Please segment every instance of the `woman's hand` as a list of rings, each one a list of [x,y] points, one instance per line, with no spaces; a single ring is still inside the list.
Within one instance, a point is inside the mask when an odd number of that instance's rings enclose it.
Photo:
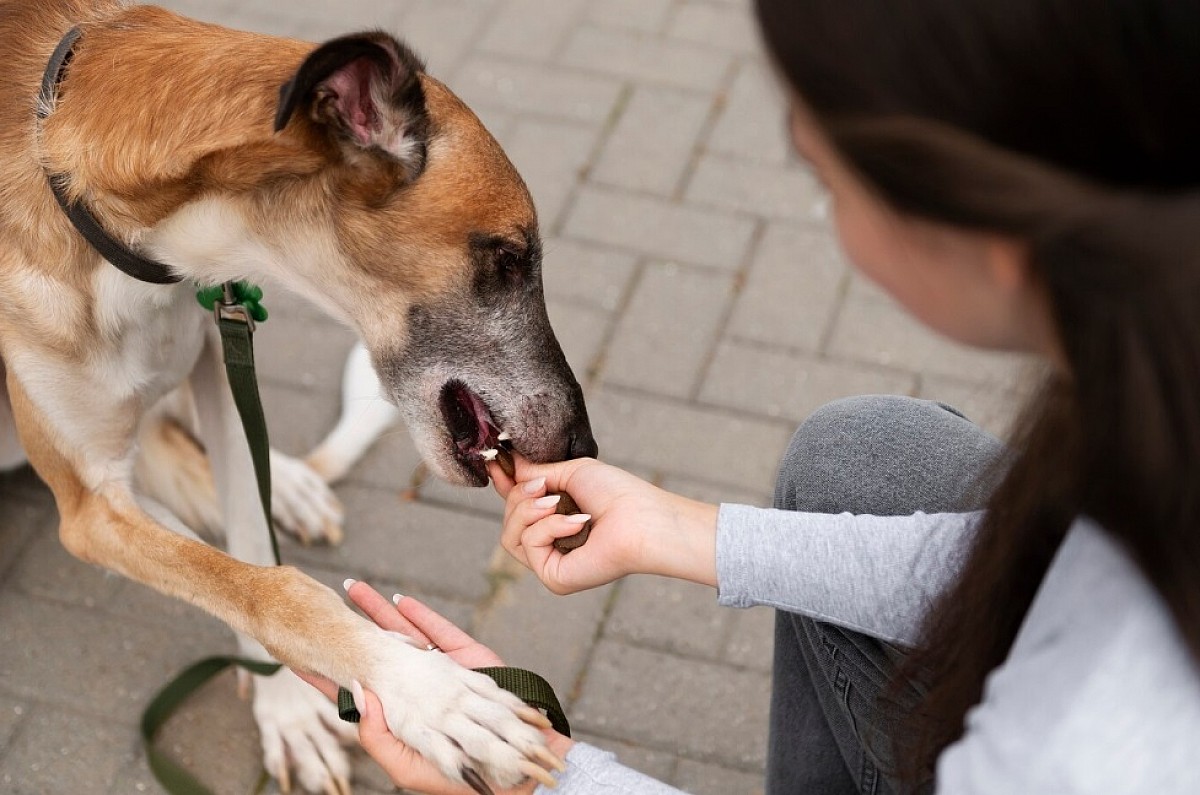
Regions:
[[[592,459],[578,459],[554,464],[536,465],[514,454],[516,481],[507,477],[497,463],[488,464],[494,487],[506,501],[502,544],[508,552],[534,572],[552,593],[565,594],[600,586],[631,573],[654,573],[716,586],[715,549],[717,507],[669,493],[621,469]],[[554,548],[552,541],[581,531],[579,516],[591,517],[592,531],[586,543],[565,555]],[[585,514],[573,517],[554,514],[554,497],[546,497],[547,492],[569,493]]]
[[[493,652],[426,605],[409,597],[399,598],[394,606],[366,583],[354,582],[347,589],[352,601],[383,629],[404,634],[423,646],[432,644],[456,662],[466,667],[477,668],[503,665],[502,660]],[[448,780],[422,757],[392,735],[384,720],[382,705],[373,693],[356,687],[355,700],[362,717],[358,726],[360,743],[367,752],[385,771],[398,787],[432,795],[474,795],[469,787]],[[338,686],[328,679],[297,671],[297,675],[314,686],[332,700],[336,699]],[[545,730],[548,746],[561,760],[574,742],[552,730]],[[505,791],[500,795],[520,795],[533,792],[537,782],[530,781],[514,789]]]

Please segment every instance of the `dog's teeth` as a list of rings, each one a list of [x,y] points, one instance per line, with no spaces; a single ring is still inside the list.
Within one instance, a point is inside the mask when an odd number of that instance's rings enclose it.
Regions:
[[[502,442],[505,441],[510,441],[512,437],[510,433],[506,431],[503,431],[498,435],[497,440]]]
[[[498,455],[498,450],[494,449],[488,449],[481,451],[480,456],[486,461],[491,461],[496,459]]]

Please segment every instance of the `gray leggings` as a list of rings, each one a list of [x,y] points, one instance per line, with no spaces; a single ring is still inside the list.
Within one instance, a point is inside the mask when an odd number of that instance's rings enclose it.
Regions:
[[[988,489],[981,477],[1003,450],[1002,444],[951,408],[934,402],[898,397],[870,396],[841,400],[819,409],[796,431],[781,467],[775,498],[776,508],[811,512],[892,515],[977,509],[985,502]],[[898,703],[879,702],[904,651],[871,637],[779,610],[776,615],[774,665],[766,787],[768,795],[839,795],[857,793],[888,795],[897,791],[887,739],[914,690],[900,690]]]

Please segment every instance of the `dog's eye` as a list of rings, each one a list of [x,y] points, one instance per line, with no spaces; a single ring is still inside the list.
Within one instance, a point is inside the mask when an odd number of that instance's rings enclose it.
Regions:
[[[524,272],[524,260],[517,252],[502,248],[497,250],[495,257],[495,264],[498,275],[507,280],[519,280]]]

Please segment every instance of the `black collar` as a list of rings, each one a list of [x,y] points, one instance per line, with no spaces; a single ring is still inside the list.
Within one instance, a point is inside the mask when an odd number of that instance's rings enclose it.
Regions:
[[[66,175],[47,172],[48,182],[59,204],[76,229],[104,259],[125,273],[142,281],[157,284],[168,284],[180,282],[183,278],[176,275],[164,264],[138,255],[109,234],[90,211],[81,202],[69,200],[65,189]],[[73,55],[73,48],[82,31],[76,27],[67,32],[53,53],[46,67],[37,104],[37,116],[40,124],[49,114],[56,100],[58,86]]]

